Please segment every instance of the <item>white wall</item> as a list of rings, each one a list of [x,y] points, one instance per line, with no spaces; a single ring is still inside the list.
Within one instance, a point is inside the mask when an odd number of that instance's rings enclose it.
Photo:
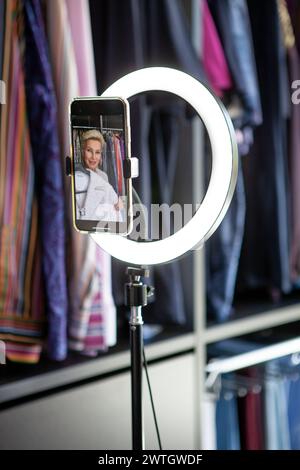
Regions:
[[[129,373],[123,373],[116,376],[66,391],[0,412],[0,449],[131,449],[131,414],[130,377]],[[163,449],[193,449],[195,444],[194,431],[195,426],[194,367],[194,355],[189,354],[151,365],[149,371],[161,435]],[[158,449],[157,442],[146,381],[144,381],[145,423],[145,440],[147,449]]]

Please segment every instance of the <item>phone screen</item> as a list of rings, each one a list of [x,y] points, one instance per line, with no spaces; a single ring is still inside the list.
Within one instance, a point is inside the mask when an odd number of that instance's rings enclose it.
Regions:
[[[93,232],[97,230],[123,234],[128,233],[130,224],[129,213],[131,182],[123,175],[123,161],[129,157],[129,137],[128,112],[125,101],[118,99],[106,99],[79,99],[72,102],[71,107],[71,132],[73,155],[73,203],[76,228],[81,231]]]

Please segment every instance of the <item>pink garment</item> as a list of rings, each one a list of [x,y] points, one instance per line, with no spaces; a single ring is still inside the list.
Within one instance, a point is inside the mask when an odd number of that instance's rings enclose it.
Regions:
[[[88,0],[66,0],[68,14],[71,31],[77,69],[77,74],[80,96],[97,96],[96,78],[95,73],[94,52],[92,38],[89,4]]]
[[[212,89],[218,96],[222,96],[224,92],[232,87],[232,80],[226,61],[221,42],[215,25],[206,0],[200,0],[202,5],[203,31],[203,51],[202,55],[204,68],[208,77]]]

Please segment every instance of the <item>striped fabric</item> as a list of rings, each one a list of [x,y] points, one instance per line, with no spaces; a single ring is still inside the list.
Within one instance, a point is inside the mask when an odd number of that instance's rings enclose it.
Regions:
[[[38,225],[37,203],[34,191],[34,172],[27,119],[23,69],[22,64],[22,53],[24,46],[22,37],[23,25],[21,2],[17,0],[7,1],[5,28],[5,43],[3,65],[3,79],[6,84],[6,105],[1,105],[0,158],[0,339],[5,341],[7,357],[14,361],[34,363],[38,361],[41,352],[45,321],[43,305],[44,301],[41,268],[41,255]]]
[[[70,348],[88,354],[95,354],[109,345],[115,343],[115,309],[111,294],[110,259],[87,235],[83,235],[75,231],[72,224],[71,195],[70,178],[66,178],[65,185],[66,192],[69,234],[69,276],[70,280],[69,299],[70,310],[69,315],[69,322]],[[46,3],[47,25],[51,59],[58,105],[60,136],[63,162],[69,151],[69,103],[75,96],[96,95],[95,75],[88,3],[84,0],[71,1],[51,0]],[[112,326],[109,330],[108,325]]]

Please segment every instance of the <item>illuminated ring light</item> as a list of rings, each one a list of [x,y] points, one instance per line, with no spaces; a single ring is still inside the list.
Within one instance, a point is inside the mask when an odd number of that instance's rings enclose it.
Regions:
[[[238,165],[238,154],[234,130],[230,118],[220,101],[201,83],[187,74],[174,69],[162,67],[150,67],[133,72],[118,80],[103,93],[102,97],[119,97],[127,99],[142,92],[153,91],[162,91],[172,93],[180,97],[191,105],[201,118],[207,130],[210,139],[212,151],[212,165],[210,181],[205,197],[195,214],[185,226],[172,235],[162,240],[147,242],[137,242],[122,236],[105,233],[98,233],[90,235],[97,244],[112,256],[129,264],[142,265],[152,265],[168,262],[181,256],[188,251],[200,245],[210,237],[220,224],[230,204],[234,191],[237,177]]]

